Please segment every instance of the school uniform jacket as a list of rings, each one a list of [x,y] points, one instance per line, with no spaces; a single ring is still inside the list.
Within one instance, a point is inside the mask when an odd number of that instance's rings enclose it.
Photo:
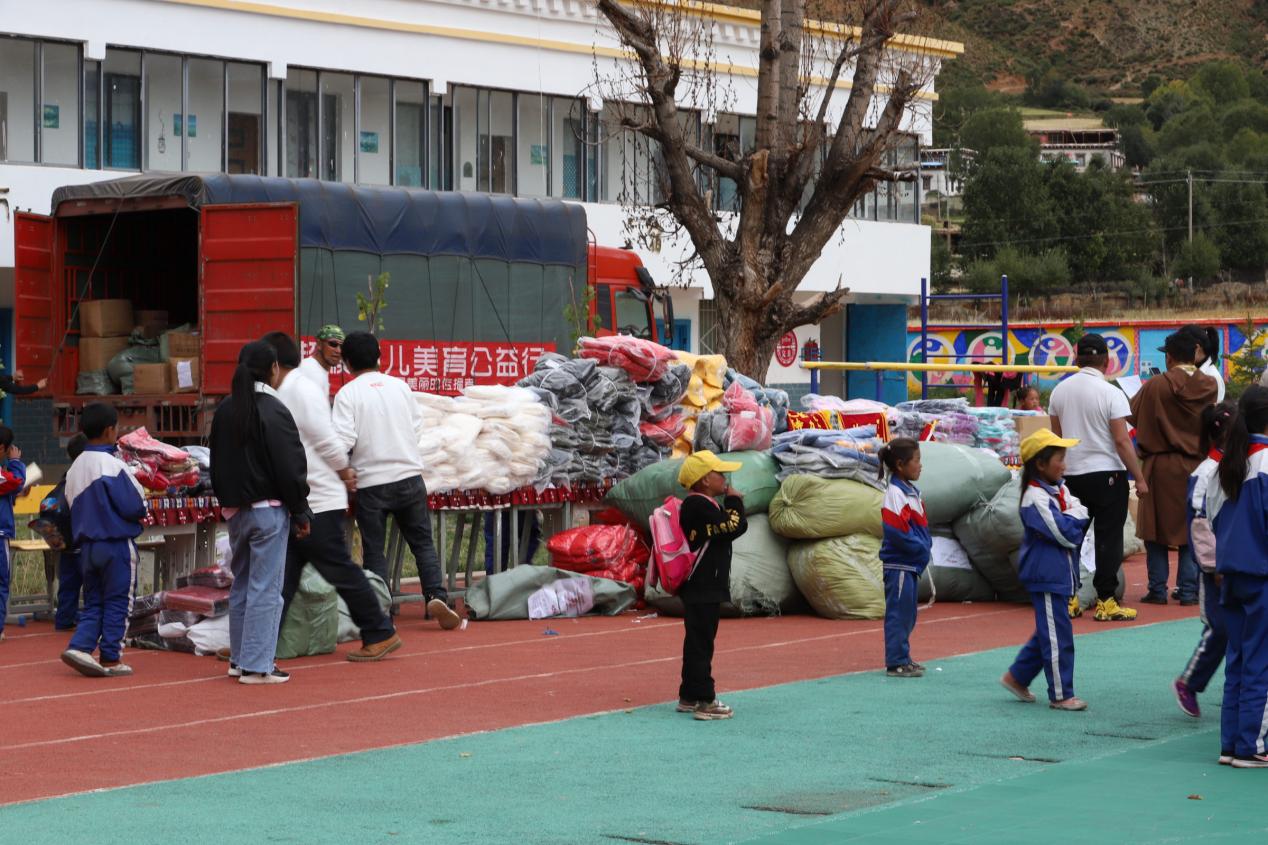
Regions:
[[[1208,489],[1206,502],[1208,514],[1213,526],[1216,539],[1216,571],[1220,574],[1238,574],[1268,578],[1268,436],[1252,434],[1247,475],[1238,497],[1229,501],[1217,478],[1213,480]]]
[[[884,568],[908,571],[918,576],[925,570],[931,558],[932,540],[924,506],[918,488],[896,476],[892,476],[882,503],[883,538],[879,555]]]
[[[1206,495],[1212,483],[1218,485],[1217,474],[1222,453],[1216,449],[1212,449],[1208,456],[1190,476],[1187,496],[1189,523],[1189,544],[1195,559],[1203,572],[1214,573],[1216,565],[1216,540],[1206,510]]]
[[[1041,480],[1034,480],[1023,492],[1020,510],[1024,533],[1019,559],[1019,579],[1028,591],[1071,596],[1077,592],[1079,581],[1077,572],[1082,544],[1090,522],[1088,512],[1063,484],[1052,486]]]
[[[26,471],[25,463],[16,459],[11,459],[0,467],[0,538],[12,539],[16,537],[13,507],[17,494],[25,487]]]
[[[147,515],[143,490],[122,461],[115,456],[113,445],[90,446],[75,460],[67,474],[65,496],[70,506],[74,546],[87,542],[132,540],[142,532],[141,520]]]

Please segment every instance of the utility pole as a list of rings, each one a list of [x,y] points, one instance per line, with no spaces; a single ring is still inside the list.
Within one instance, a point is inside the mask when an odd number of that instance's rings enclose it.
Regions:
[[[1188,190],[1188,242],[1192,244],[1193,238],[1193,182],[1192,171],[1188,169],[1186,179]]]

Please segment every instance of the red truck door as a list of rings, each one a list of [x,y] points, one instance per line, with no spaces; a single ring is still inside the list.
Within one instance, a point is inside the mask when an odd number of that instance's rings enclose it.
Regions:
[[[56,337],[60,337],[63,326],[54,327],[53,298],[53,247],[55,227],[53,218],[18,211],[14,216],[15,240],[15,370],[22,370],[26,381],[32,383],[49,376],[52,364]]]
[[[298,254],[298,205],[282,204],[211,205],[201,208],[200,283],[201,287],[200,320],[203,337],[201,365],[202,393],[215,395],[228,395],[239,352],[244,344],[276,330],[296,334]]]

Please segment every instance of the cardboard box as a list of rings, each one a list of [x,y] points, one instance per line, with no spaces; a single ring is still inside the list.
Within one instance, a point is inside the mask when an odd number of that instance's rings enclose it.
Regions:
[[[82,301],[79,305],[80,333],[82,337],[125,337],[131,334],[135,326],[132,303],[127,300],[94,300]]]
[[[126,337],[110,337],[106,338],[90,337],[80,337],[79,342],[79,372],[88,372],[105,370],[109,362],[114,356],[128,348],[130,340]]]
[[[138,395],[162,395],[170,392],[168,382],[168,364],[145,364],[139,363],[134,365],[133,374],[133,392]]]
[[[136,327],[140,329],[144,337],[148,339],[156,338],[169,329],[169,313],[165,310],[137,310],[136,315]]]
[[[1031,434],[1043,428],[1051,428],[1051,417],[1045,414],[1030,416],[1020,416],[1014,417],[1014,419],[1019,437],[1019,440],[1023,440]]]
[[[168,382],[170,391],[174,393],[191,393],[198,392],[200,384],[199,366],[200,362],[198,357],[192,358],[173,358],[168,363]]]
[[[160,339],[161,358],[165,361],[182,358],[196,358],[200,356],[200,335],[192,332],[170,331],[163,333]]]

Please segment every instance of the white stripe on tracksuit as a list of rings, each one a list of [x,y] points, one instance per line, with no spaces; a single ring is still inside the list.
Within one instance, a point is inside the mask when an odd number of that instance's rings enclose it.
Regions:
[[[1057,635],[1052,605],[1055,596],[1050,593],[1044,593],[1044,604],[1047,623],[1047,631],[1050,648],[1050,660],[1054,691],[1057,701],[1064,700],[1066,696],[1062,683],[1060,665],[1060,645]]]

